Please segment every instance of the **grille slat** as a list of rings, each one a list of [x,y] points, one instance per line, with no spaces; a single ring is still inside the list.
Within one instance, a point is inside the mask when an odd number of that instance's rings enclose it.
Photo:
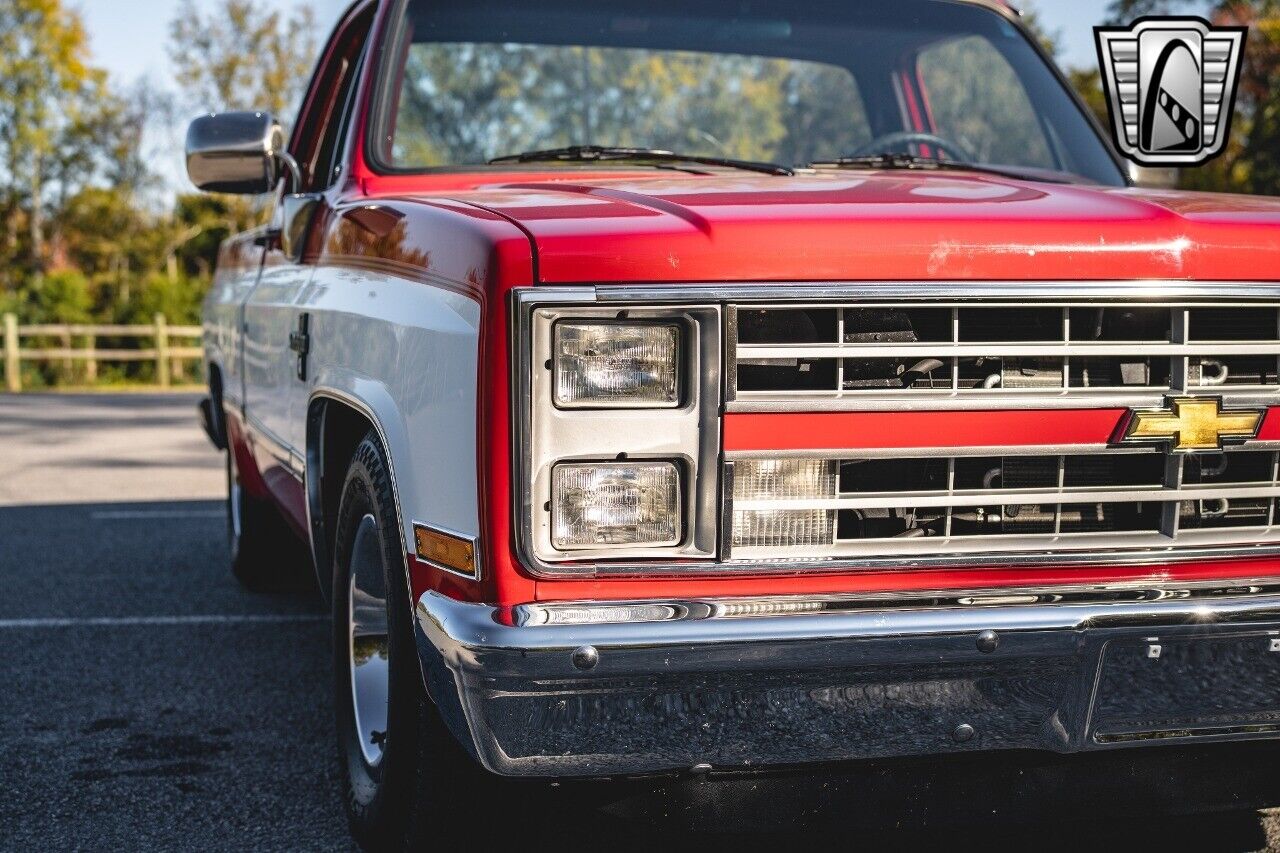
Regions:
[[[1027,308],[955,306],[862,305],[806,308],[756,307],[740,310],[738,339],[732,343],[737,372],[730,387],[730,401],[788,400],[800,396],[816,399],[842,399],[943,396],[962,398],[1034,393],[1077,397],[1121,391],[1154,392],[1192,389],[1225,393],[1280,393],[1280,308],[1260,306],[1205,309],[1176,306],[1147,306],[1095,308],[1067,305]]]
[[[1140,491],[1074,491],[1070,492],[1007,490],[987,493],[923,494],[905,493],[822,499],[747,500],[734,502],[735,509],[752,511],[829,509],[840,510],[876,509],[889,506],[902,509],[944,507],[980,507],[1002,502],[1024,504],[1066,503],[1073,504],[1089,503],[1106,504],[1113,503],[1160,502],[1189,498],[1205,500],[1280,497],[1280,486],[1219,488],[1197,487],[1181,491],[1164,489]]]
[[[1273,305],[1206,306],[1170,304],[1103,305],[1044,303],[1024,306],[906,303],[786,306],[787,323],[774,323],[771,306],[730,307],[732,312],[751,314],[750,333],[730,342],[727,404],[731,411],[911,411],[920,407],[992,410],[1052,406],[1151,408],[1173,394],[1221,395],[1225,405],[1280,406],[1280,307]],[[1215,454],[1182,457],[1147,448],[1090,446],[1033,448],[962,447],[853,451],[812,457],[840,471],[817,495],[726,494],[733,525],[730,560],[803,561],[990,555],[1128,551],[1203,546],[1280,543],[1280,457],[1275,444],[1252,443]],[[809,539],[755,541],[737,523],[777,531],[785,530],[790,512]],[[757,452],[727,462],[737,466],[780,464],[798,454]]]

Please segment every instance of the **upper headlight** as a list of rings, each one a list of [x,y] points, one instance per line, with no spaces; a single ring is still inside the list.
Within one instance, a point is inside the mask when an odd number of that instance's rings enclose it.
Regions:
[[[679,374],[681,330],[677,324],[603,323],[560,322],[554,328],[555,404],[563,408],[677,408],[680,403]]]

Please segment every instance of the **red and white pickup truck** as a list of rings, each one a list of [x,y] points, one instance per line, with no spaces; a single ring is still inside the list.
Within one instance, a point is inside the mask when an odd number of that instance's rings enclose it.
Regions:
[[[1136,189],[1096,125],[1007,5],[993,0],[574,2],[363,0],[349,8],[327,45],[287,143],[274,118],[257,112],[204,115],[188,133],[188,172],[207,191],[275,194],[271,225],[227,240],[206,305],[207,432],[227,453],[233,571],[251,587],[274,582],[288,529],[309,543],[319,585],[332,604],[337,713],[353,828],[365,845],[399,845],[491,775],[585,777],[758,768],[875,757],[1018,749],[1066,752],[1271,737],[1280,731],[1280,200]]]

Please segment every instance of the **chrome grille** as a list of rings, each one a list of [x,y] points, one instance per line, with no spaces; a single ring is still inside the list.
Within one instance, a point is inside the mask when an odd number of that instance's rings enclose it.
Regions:
[[[989,401],[1020,396],[1050,396],[1078,401],[1133,396],[1149,400],[1171,392],[1234,394],[1274,394],[1280,390],[1280,310],[1275,306],[1041,304],[1031,307],[899,303],[863,305],[739,305],[731,315],[729,402],[788,403],[801,401],[866,403],[901,400]]]
[[[1167,455],[1161,448],[1019,447],[1002,457],[998,447],[825,452],[808,456],[799,452],[729,454],[726,464],[724,557],[732,562],[915,559],[1021,555],[1064,556],[1227,546],[1280,543],[1280,463],[1276,444],[1256,441],[1214,455]],[[1222,396],[1228,406],[1280,406],[1280,307],[1276,303],[1024,302],[738,303],[727,312],[726,411],[886,411],[1051,408],[1144,408],[1163,405],[1167,395]],[[800,463],[818,467],[823,491],[764,493],[760,469]]]
[[[1105,443],[1032,447],[1016,441],[1032,418],[1011,417],[990,442],[972,428],[964,444],[884,441],[867,450],[854,443],[791,440],[792,450],[774,451],[759,419],[729,420],[748,413],[931,413],[914,421],[943,437],[949,411],[990,412],[1063,408],[1109,412],[1124,408],[1167,408],[1166,396],[1223,396],[1225,409],[1280,407],[1276,362],[1280,346],[1280,284],[1263,282],[1024,282],[873,281],[581,286],[518,289],[513,295],[514,338],[513,391],[516,542],[522,562],[538,577],[687,576],[702,573],[794,575],[807,570],[1015,566],[1163,566],[1173,562],[1280,558],[1277,478],[1256,475],[1258,463],[1237,454],[1280,453],[1280,441],[1252,441],[1226,450],[1230,473],[1216,474],[1221,456],[1170,457],[1157,446],[1110,447]],[[562,417],[539,387],[548,350],[544,316],[615,317],[627,316],[694,315],[705,331],[691,373],[702,379],[688,424],[651,420],[640,427],[585,423],[571,434],[573,447],[546,444],[549,423]],[[687,495],[699,504],[690,541],[698,552],[550,554],[543,533],[547,490],[541,474],[557,458],[615,458],[619,449],[688,459],[670,448],[697,437],[699,444]],[[800,519],[779,519],[767,490],[740,491],[737,474],[743,461],[816,461],[806,476],[837,484]],[[921,371],[909,384],[846,388],[841,376],[846,358],[903,358],[932,349],[946,368]],[[942,519],[944,536],[908,533],[906,524],[862,536],[845,501],[875,500],[887,520],[910,510],[918,528],[928,512]],[[749,511],[759,531],[791,539],[791,545],[760,547],[735,520]],[[1002,473],[980,497],[962,485],[974,465],[987,474],[999,459]],[[876,463],[904,478],[897,487],[875,486]],[[922,459],[942,462],[909,480],[902,473]],[[998,359],[999,384],[980,388],[994,371],[985,359]],[[884,311],[899,311],[898,326],[884,326]],[[809,493],[792,487],[787,499],[806,500]],[[1147,462],[1095,464],[1119,456]],[[850,425],[894,419],[853,417]]]

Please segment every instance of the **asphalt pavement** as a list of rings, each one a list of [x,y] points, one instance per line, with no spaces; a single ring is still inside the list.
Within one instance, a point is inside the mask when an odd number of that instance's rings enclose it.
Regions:
[[[191,395],[0,395],[0,850],[351,850],[342,811],[331,717],[331,680],[325,608],[312,593],[252,594],[238,587],[227,570],[222,512],[223,464],[196,426]],[[1280,805],[1280,745],[1187,749],[1158,748],[1090,756],[1016,755],[866,763],[782,775],[524,785],[479,805],[486,818],[440,829],[445,849],[797,849],[1280,850],[1280,821],[1267,806]]]

